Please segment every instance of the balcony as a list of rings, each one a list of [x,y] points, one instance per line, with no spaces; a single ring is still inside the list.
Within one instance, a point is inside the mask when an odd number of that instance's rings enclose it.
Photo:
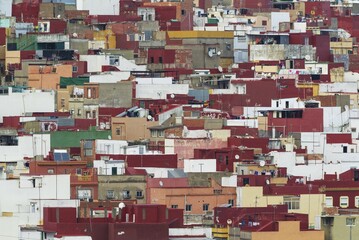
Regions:
[[[37,38],[37,42],[40,43],[50,43],[63,42],[67,42],[69,41],[69,37],[68,35],[52,34],[48,34],[44,35],[38,35]]]

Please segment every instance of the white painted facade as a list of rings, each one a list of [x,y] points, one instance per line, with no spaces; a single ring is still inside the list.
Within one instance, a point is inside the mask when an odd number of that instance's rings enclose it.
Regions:
[[[287,22],[287,23],[291,22],[289,12],[271,12],[271,30],[274,31],[279,31],[279,24],[283,22]]]
[[[332,83],[323,83],[319,84],[319,94],[328,93],[339,93],[337,94],[344,93],[357,93],[358,91],[358,83],[356,82],[336,82]]]
[[[237,187],[237,175],[233,175],[229,177],[222,177],[221,182],[221,186],[224,187]]]
[[[0,123],[3,123],[3,116],[23,116],[27,113],[40,112],[54,112],[55,108],[55,93],[52,91],[48,92],[44,92],[40,90],[25,90],[22,92],[13,92],[11,87],[9,87],[8,94],[0,94],[0,102],[5,103],[0,105]]]
[[[171,85],[173,81],[173,78],[171,77],[163,77],[159,78],[153,77],[155,78],[136,78],[136,83],[139,85],[160,85],[162,84],[167,85]]]
[[[258,128],[258,120],[256,119],[228,119],[226,122],[226,126],[243,126],[253,128]]]
[[[271,102],[271,107],[274,108],[283,108],[281,109],[288,108],[305,108],[305,105],[303,101],[302,101],[298,98],[282,98],[280,99],[272,99]]]
[[[5,15],[7,17],[11,17],[12,15],[12,6],[13,0],[1,0],[0,3],[0,15]]]
[[[119,1],[117,0],[76,0],[76,6],[77,10],[89,10],[89,15],[119,15],[120,6],[119,5]]]
[[[349,122],[349,108],[346,107],[345,111],[342,112],[341,107],[323,107],[323,128],[324,132],[339,132],[345,128],[345,127]]]
[[[197,173],[208,172],[216,172],[216,159],[184,159],[184,172],[193,172]]]
[[[136,98],[159,99],[165,99],[167,98],[167,94],[188,94],[189,90],[189,85],[187,84],[174,84],[170,83],[172,84],[142,84],[136,85]]]
[[[136,169],[142,169],[146,170],[147,174],[153,176],[153,178],[168,178],[168,175],[169,171],[172,171],[176,169],[172,168],[163,168],[147,167],[143,168],[139,167],[136,167]]]
[[[115,66],[121,71],[127,72],[130,71],[145,71],[147,66],[143,65],[137,65],[132,61],[128,60],[125,58],[121,56],[116,56],[105,54],[101,54],[99,55],[80,55],[80,61],[87,61],[87,66],[88,72],[93,73],[98,72],[102,72],[102,66],[107,65]]]
[[[174,236],[175,238],[173,239],[204,239],[203,237],[199,238],[196,237],[205,235],[207,239],[211,239],[212,237],[212,228],[208,227],[194,227],[192,228],[169,228],[169,237]]]
[[[105,72],[98,74],[89,76],[89,82],[92,83],[116,83],[121,81],[126,80],[130,77],[130,72],[128,71],[123,71],[119,72]]]
[[[176,107],[161,113],[158,115],[158,119],[159,125],[160,125],[174,114],[177,116],[175,117],[182,117],[183,113],[183,106],[181,105],[177,107]]]
[[[119,140],[107,140],[99,139],[95,141],[96,149],[96,154],[123,154],[125,153],[125,149],[128,145],[128,143],[127,141]]]
[[[123,160],[95,160],[94,163],[94,168],[98,169],[97,170],[98,175],[113,175],[114,171],[116,173],[115,175],[123,175],[125,172],[125,161]]]
[[[0,196],[0,235],[2,240],[8,240],[17,239],[23,235],[20,231],[19,226],[23,226],[28,225],[33,226],[41,224],[43,220],[43,207],[79,207],[79,201],[70,199],[70,175],[45,175],[43,176],[21,176],[20,179],[8,180],[0,180],[0,189],[2,189],[2,193]],[[25,236],[29,235],[33,237],[40,236],[33,233],[24,233]],[[35,186],[34,188],[33,181],[35,179]],[[5,217],[6,213],[10,216]]]
[[[25,158],[23,157],[29,157],[31,158],[38,155],[43,155],[43,156],[47,155],[50,150],[51,145],[50,138],[50,134],[33,134],[35,135],[30,135],[18,136],[18,146],[0,146],[0,162],[16,162]]]

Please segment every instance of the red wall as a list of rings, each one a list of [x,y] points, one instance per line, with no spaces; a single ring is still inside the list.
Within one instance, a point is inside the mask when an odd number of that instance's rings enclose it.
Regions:
[[[165,64],[175,63],[175,57],[176,51],[171,49],[170,50],[162,49],[149,49],[148,52],[148,62],[149,64],[153,63],[156,64],[160,63],[159,60],[160,57],[162,57],[162,63]],[[152,57],[154,61],[152,62],[151,63],[151,59]]]
[[[0,28],[0,45],[5,45],[6,43],[6,29],[4,28]]]
[[[281,132],[286,135],[290,132],[323,132],[323,110],[319,108],[307,108],[303,110],[302,118],[273,118],[273,112],[270,112],[268,116],[268,130],[271,131],[273,125],[275,127],[276,131]]]
[[[326,140],[328,144],[343,143],[352,144],[352,137],[350,133],[343,133],[345,134],[338,133],[336,133],[331,134],[327,134],[326,136]]]

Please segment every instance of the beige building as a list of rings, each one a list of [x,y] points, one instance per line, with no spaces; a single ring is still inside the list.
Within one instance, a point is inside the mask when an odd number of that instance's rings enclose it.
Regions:
[[[322,216],[321,221],[321,229],[324,231],[325,235],[325,240],[350,239],[348,240],[354,240],[358,239],[359,233],[359,228],[358,224],[359,216],[355,210],[356,213],[352,215],[328,215]]]
[[[72,77],[72,65],[44,65],[46,66],[40,65],[42,66],[36,65],[30,65],[28,68],[28,85],[30,88],[43,89],[47,89],[56,90],[60,82],[60,77]]]
[[[240,239],[243,240],[279,240],[283,239],[290,240],[324,240],[324,231],[313,230],[303,231],[300,230],[300,221],[278,221],[278,231],[259,231],[255,232],[243,231],[240,232]],[[229,238],[233,240],[235,238]]]
[[[247,186],[243,187],[237,187],[237,207],[265,207],[271,205],[288,204],[288,213],[294,213],[309,214],[309,227],[314,229],[315,217],[321,215],[325,199],[325,194],[312,194],[288,195],[263,195],[263,186]]]
[[[99,183],[98,188],[98,196],[99,200],[136,200],[140,204],[146,204],[146,180],[147,176],[141,175],[99,175],[98,178]]]
[[[136,141],[140,140],[149,139],[150,137],[150,130],[147,128],[158,125],[158,122],[154,121],[148,121],[147,118],[131,117],[115,117],[111,119],[112,139],[117,140]]]

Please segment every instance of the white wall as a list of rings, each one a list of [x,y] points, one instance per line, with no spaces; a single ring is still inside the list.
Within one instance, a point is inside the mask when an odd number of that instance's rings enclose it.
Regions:
[[[55,93],[51,91],[52,92],[43,92],[40,90],[33,91],[29,90],[25,90],[24,92],[18,93],[13,93],[11,88],[9,88],[9,94],[0,95],[0,102],[5,104],[0,104],[0,123],[3,123],[3,116],[23,116],[27,113],[38,112],[54,112],[55,108]]]
[[[14,0],[1,0],[0,3],[0,14],[4,14],[5,16],[10,17],[12,16],[12,1]]]
[[[171,77],[167,77],[159,78],[153,77],[155,78],[136,78],[136,81],[138,85],[146,85],[161,84],[172,85],[173,78]]]
[[[284,22],[290,22],[290,19],[289,12],[272,12],[271,15],[271,30],[274,31],[278,31],[279,29],[279,23]]]
[[[171,109],[161,113],[161,115],[160,113],[158,117],[159,125],[160,125],[169,118],[170,118],[172,114],[174,114],[178,117],[182,117],[183,113],[183,109],[182,105],[180,106],[179,106],[175,108]]]
[[[226,121],[226,126],[244,126],[252,128],[258,128],[258,120],[256,119],[231,119]]]
[[[91,75],[89,78],[89,82],[92,83],[116,83],[121,81],[126,80],[130,77],[130,72],[126,71],[123,71],[119,72],[106,72],[99,74],[95,75]]]
[[[127,147],[128,145],[127,141],[117,140],[96,140],[96,153],[99,154],[124,154],[124,147]]]
[[[25,157],[33,157],[36,155],[46,155],[50,150],[51,145],[50,138],[50,134],[34,134],[33,136],[29,135],[19,136],[18,139],[18,146],[0,146],[0,158],[1,162],[12,162],[16,161],[21,160]]]
[[[2,212],[10,212],[14,215],[11,217],[0,217],[0,233],[2,239],[17,239],[20,234],[19,225],[38,225],[43,220],[43,207],[75,207],[79,206],[79,201],[70,199],[70,175],[45,175],[43,176],[37,176],[35,189],[30,180],[33,176],[20,176],[20,179],[8,180],[0,180],[0,188],[2,192],[0,195],[0,216],[2,215]],[[4,235],[9,236],[5,238]]]
[[[323,122],[324,132],[337,132],[341,131],[342,127],[349,122],[349,109],[347,109],[343,112],[341,112],[341,107],[323,107]]]
[[[196,173],[205,172],[216,172],[216,159],[185,159],[184,162],[184,172],[198,172]]]
[[[136,98],[140,98],[159,99],[166,99],[168,93],[169,94],[188,94],[189,89],[189,85],[187,84],[150,84],[140,84],[136,86]]]
[[[328,84],[325,83],[319,84],[319,93],[342,93],[340,92],[347,93],[357,93],[358,91],[358,83],[356,82],[336,82]]]
[[[117,168],[117,175],[123,175],[125,172],[125,162],[122,160],[111,160],[107,161],[103,160],[95,160],[94,163],[94,168],[96,168],[98,173],[98,175],[112,175],[112,168]]]
[[[271,100],[271,107],[275,108],[276,107],[282,108],[286,108],[286,103],[288,102],[289,107],[287,108],[305,108],[305,106],[304,102],[299,100],[299,98],[283,98],[279,99]],[[278,103],[278,107],[277,105]]]
[[[233,175],[229,177],[222,177],[221,184],[222,187],[237,187],[237,175]]]
[[[89,10],[89,14],[92,15],[119,15],[119,0],[76,0],[76,4],[77,10]]]

